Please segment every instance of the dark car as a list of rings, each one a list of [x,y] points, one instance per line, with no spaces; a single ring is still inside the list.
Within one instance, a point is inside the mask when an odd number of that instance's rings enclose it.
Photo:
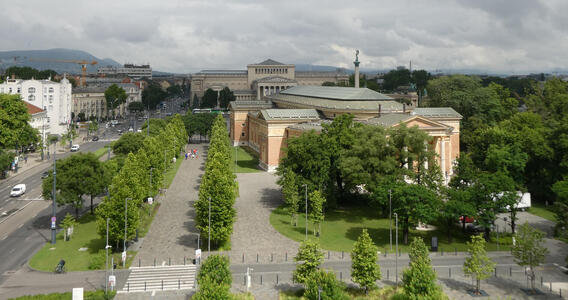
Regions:
[[[97,136],[93,136],[92,139],[92,141],[98,141],[99,139],[99,137]]]
[[[42,179],[47,178],[49,176],[49,172],[47,171],[46,171],[42,173],[41,176]]]

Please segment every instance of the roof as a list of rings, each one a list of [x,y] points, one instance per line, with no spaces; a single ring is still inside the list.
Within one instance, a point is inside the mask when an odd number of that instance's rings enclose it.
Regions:
[[[367,88],[340,87],[326,86],[295,86],[281,92],[281,94],[309,97],[330,99],[339,100],[359,100],[363,101],[368,100],[374,101],[379,100],[393,100],[392,98]]]
[[[354,111],[378,111],[380,104],[382,112],[403,112],[403,105],[399,102],[387,100],[380,100],[372,101],[366,100],[362,101],[358,100],[348,100],[340,101],[333,99],[317,98],[284,94],[285,90],[277,94],[266,96],[264,97],[276,104],[280,103],[284,103],[288,105],[303,107],[309,107],[317,109],[331,110]]]
[[[408,114],[393,113],[391,114],[384,114],[379,117],[371,118],[365,122],[369,124],[380,125],[384,127],[389,127],[401,123],[413,117]]]
[[[321,132],[323,130],[323,126],[322,126],[320,121],[316,122],[306,122],[295,124],[288,126],[289,129],[299,130],[304,131],[308,131],[313,130],[317,132]]]
[[[264,61],[257,64],[255,65],[284,65],[284,64],[271,59],[268,59]]]
[[[27,107],[27,110],[30,115],[34,115],[35,114],[44,112],[44,110],[38,107],[27,102],[25,102]]]
[[[253,108],[254,109],[273,108],[271,107],[273,106],[271,102],[261,101],[256,100],[246,101],[241,100],[239,101],[231,101],[229,104],[231,107],[236,109],[238,108],[249,109]]]
[[[431,118],[437,118],[435,117],[442,118],[446,117],[455,118],[462,118],[462,115],[455,111],[453,108],[449,107],[421,107],[419,108],[415,108],[413,112],[410,114],[414,115],[418,115]]]
[[[248,74],[247,70],[202,70],[195,74],[196,75],[244,75]]]
[[[315,109],[264,109],[259,112],[259,116],[261,115],[263,119],[268,120],[266,121],[273,120],[280,120],[303,119],[319,119],[319,115]]]

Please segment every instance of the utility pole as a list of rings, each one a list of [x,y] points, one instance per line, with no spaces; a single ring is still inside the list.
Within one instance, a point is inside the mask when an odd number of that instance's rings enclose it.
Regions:
[[[305,238],[307,241],[308,229],[308,211],[307,194],[307,184],[302,185],[305,187]]]
[[[108,292],[108,250],[110,246],[108,245],[108,241],[109,223],[109,219],[111,218],[107,218],[106,221],[106,244],[105,249],[106,253],[105,258],[105,294],[109,293]]]
[[[54,147],[53,162],[53,189],[52,194],[53,192],[52,199],[53,197],[52,207],[51,238],[51,244],[56,244],[56,223],[55,225],[56,219],[56,147]]]
[[[395,230],[396,238],[395,236],[396,242],[395,263],[395,269],[396,283],[396,287],[398,287],[398,217],[397,213],[394,213],[395,217]]]
[[[392,240],[392,206],[391,195],[391,191],[389,188],[389,222],[390,240],[390,247],[391,253],[393,249]]]
[[[209,197],[209,215],[208,220],[209,218],[208,227],[208,252],[210,255],[210,243],[211,225],[211,197]]]

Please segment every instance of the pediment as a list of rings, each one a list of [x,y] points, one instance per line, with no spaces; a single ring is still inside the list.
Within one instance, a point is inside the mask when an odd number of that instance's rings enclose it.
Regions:
[[[450,126],[421,116],[420,116],[413,116],[401,122],[405,124],[409,127],[417,126],[422,129],[437,130],[449,130],[453,129]],[[396,124],[392,126],[398,126],[398,124]]]

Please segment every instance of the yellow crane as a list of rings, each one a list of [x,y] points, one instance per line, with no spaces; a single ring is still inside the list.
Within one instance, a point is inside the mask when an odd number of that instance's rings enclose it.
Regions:
[[[94,61],[81,60],[59,59],[37,58],[31,58],[30,61],[45,62],[67,63],[71,63],[80,64],[82,68],[82,74],[81,79],[80,86],[86,86],[86,76],[87,66],[90,65],[95,65],[99,62],[92,60]]]

